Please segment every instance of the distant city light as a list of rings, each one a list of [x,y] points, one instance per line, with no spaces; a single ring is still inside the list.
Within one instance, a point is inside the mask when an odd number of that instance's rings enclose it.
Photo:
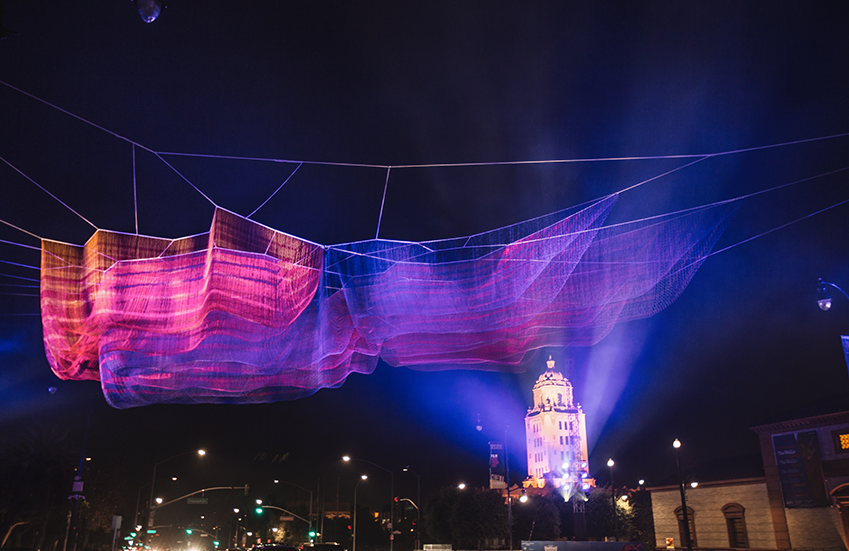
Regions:
[[[690,484],[692,488],[694,488],[695,489],[698,485],[699,483],[695,481]]]
[[[681,447],[681,443],[679,439],[676,438],[673,443],[673,447],[676,449],[678,449]]]
[[[645,484],[645,480],[644,479],[640,479],[638,482],[639,485],[642,486]]]
[[[615,464],[613,459],[611,458],[610,458],[607,463],[608,468],[609,467],[613,467],[614,465]]]
[[[462,489],[461,490],[466,488],[466,484],[465,483],[461,483],[457,485],[458,489]]]
[[[163,501],[164,500],[160,497],[157,497],[155,500],[157,504],[161,504]]]

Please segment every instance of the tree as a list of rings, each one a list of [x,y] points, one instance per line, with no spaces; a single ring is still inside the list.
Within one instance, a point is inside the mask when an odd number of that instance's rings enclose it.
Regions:
[[[501,494],[496,491],[485,489],[468,489],[462,490],[452,487],[444,487],[428,503],[423,516],[426,533],[430,538],[442,543],[451,543],[456,548],[473,548],[482,549],[486,539],[503,538],[507,537],[507,507]]]
[[[586,506],[587,535],[592,539],[602,540],[606,537],[614,537],[614,528],[619,541],[630,541],[632,536],[632,515],[631,506],[616,499],[616,507],[617,521],[614,525],[612,496],[610,487],[596,487],[591,490]],[[618,492],[621,496],[622,491]]]
[[[67,510],[67,497],[71,490],[75,464],[75,452],[65,432],[51,427],[30,427],[13,436],[0,445],[0,535],[3,539],[10,535],[11,546],[38,549],[47,549],[64,535],[64,521]]]
[[[557,502],[564,503],[562,497],[556,493],[545,495],[540,495],[532,497],[525,503],[514,504],[513,509],[514,526],[513,531],[514,539],[523,540],[555,540],[561,538],[561,524],[560,513]]]

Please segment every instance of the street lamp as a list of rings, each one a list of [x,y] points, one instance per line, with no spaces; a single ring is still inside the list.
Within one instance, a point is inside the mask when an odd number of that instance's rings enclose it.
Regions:
[[[820,277],[818,285],[819,289],[819,294],[817,302],[820,309],[827,312],[832,306],[832,299],[826,290],[826,286],[830,286],[836,289],[848,299],[849,299],[849,295],[840,287],[833,283],[824,281]]]
[[[389,473],[391,478],[391,487],[390,485],[391,494],[389,502],[390,511],[389,512],[390,551],[393,551],[394,547],[394,536],[393,532],[394,528],[394,472],[384,467],[370,461],[345,455],[342,458],[344,462],[357,461],[364,462],[383,470]]]
[[[611,493],[611,497],[612,509],[614,524],[614,541],[618,541],[617,532],[618,534],[618,517],[616,508],[617,506],[615,496],[615,489],[613,473],[614,460],[610,458],[607,463],[610,471]]]
[[[206,455],[206,451],[204,449],[200,449],[195,452],[184,452],[173,456],[154,464],[152,477],[151,479],[150,502],[149,500],[150,511],[148,521],[148,527],[152,527],[154,524],[154,490],[157,467],[166,462],[181,456],[193,453],[197,453],[198,456],[202,457]]]
[[[416,534],[415,549],[421,549],[420,544],[421,543],[420,536],[421,519],[420,514],[420,510],[419,505],[421,505],[420,492],[420,477],[418,473],[410,468],[409,464],[403,468],[403,472],[411,472],[416,475],[417,481],[417,497],[416,501],[418,504],[416,507],[417,518],[416,525]]]
[[[309,531],[312,532],[313,530],[313,492],[306,488],[297,484],[285,481],[282,481],[278,479],[274,479],[274,484],[278,484],[281,483],[290,485],[301,489],[308,492],[310,496],[309,511],[308,517],[309,519]]]
[[[367,480],[368,476],[364,474],[365,475],[361,475],[360,480],[356,484],[354,490],[353,509],[354,507],[353,516],[353,522],[352,545],[352,551],[356,551],[356,542],[357,520],[357,489],[359,485],[362,481]]]
[[[673,447],[675,450],[676,464],[678,473],[682,512],[684,528],[684,542],[688,551],[692,551],[692,545],[689,527],[689,520],[686,501],[684,481],[681,470],[679,457],[680,453],[681,444],[680,440],[676,438],[673,443]]]

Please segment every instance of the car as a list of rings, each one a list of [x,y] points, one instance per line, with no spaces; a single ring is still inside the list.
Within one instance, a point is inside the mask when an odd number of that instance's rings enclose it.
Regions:
[[[306,543],[301,546],[300,551],[343,551],[343,549],[338,543],[332,542],[326,542],[324,543]]]

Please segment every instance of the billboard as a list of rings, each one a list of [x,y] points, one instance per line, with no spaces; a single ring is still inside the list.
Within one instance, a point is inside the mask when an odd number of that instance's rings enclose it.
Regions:
[[[829,505],[822,469],[820,450],[816,431],[807,431],[772,436],[784,504],[785,508],[800,508],[825,507]]]
[[[506,477],[506,463],[504,451],[504,446],[500,443],[494,442],[490,442],[490,462],[489,466],[490,482],[490,489],[503,489],[507,488]]]

